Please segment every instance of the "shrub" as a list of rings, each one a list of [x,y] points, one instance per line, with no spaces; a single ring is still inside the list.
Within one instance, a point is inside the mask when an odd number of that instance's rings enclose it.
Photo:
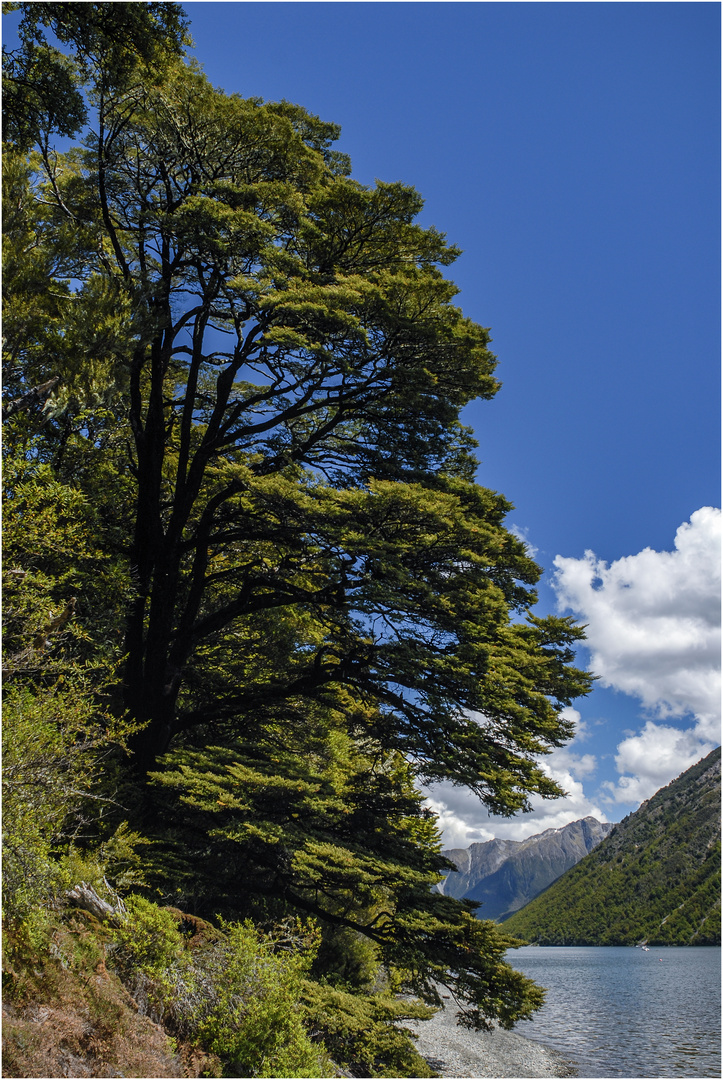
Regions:
[[[335,1061],[353,1071],[354,1075],[373,1077],[399,1077],[404,1076],[427,1077],[436,1075],[414,1048],[410,1031],[400,1025],[406,1019],[429,1019],[436,1011],[416,1000],[403,1000],[390,993],[372,994],[351,993],[343,989],[307,980],[302,988],[306,1024],[324,1040],[324,1045]]]
[[[20,919],[36,904],[52,896],[60,884],[59,866],[52,856],[68,815],[79,803],[90,769],[78,733],[87,721],[88,706],[75,695],[54,691],[38,696],[12,687],[5,696],[3,724],[3,899],[6,916]]]
[[[198,956],[199,974],[210,990],[203,996],[198,1031],[205,1048],[228,1062],[232,1070],[227,1075],[273,1077],[318,1077],[331,1075],[323,1048],[313,1045],[302,1023],[299,1001],[303,974],[308,969],[317,944],[316,934],[309,928],[299,928],[282,942],[277,935],[264,935],[248,921],[240,924],[227,924],[225,939]]]
[[[113,931],[113,963],[143,1010],[161,1020],[176,1033],[198,1041],[203,1048],[225,1062],[224,1075],[254,1077],[319,1077],[331,1075],[323,1045],[314,1045],[304,1027],[300,1002],[302,979],[313,958],[319,937],[313,927],[289,924],[266,934],[249,923],[224,923],[216,941],[208,940],[197,948],[187,949],[175,915],[136,895],[126,900],[127,913],[123,925]]]
[[[116,965],[127,975],[134,971],[152,978],[162,979],[166,972],[183,961],[183,940],[179,934],[177,924],[171,913],[140,896],[134,895],[125,900],[126,917],[122,925],[114,931],[114,939],[117,945]]]

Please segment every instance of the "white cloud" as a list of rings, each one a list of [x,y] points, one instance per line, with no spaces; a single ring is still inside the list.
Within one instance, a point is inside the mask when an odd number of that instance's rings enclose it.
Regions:
[[[602,684],[637,697],[652,716],[641,733],[628,736],[617,747],[616,764],[621,777],[617,785],[608,783],[609,796],[617,802],[634,803],[646,798],[713,749],[719,740],[721,687],[720,676],[721,633],[720,622],[721,569],[720,562],[721,512],[704,506],[676,531],[674,552],[658,552],[649,548],[608,564],[587,550],[583,559],[557,557],[554,562],[557,572],[553,581],[561,610],[571,609],[586,625],[587,645],[591,654],[590,669],[600,677]],[[683,729],[665,723],[654,723],[654,719],[689,718]]]
[[[601,786],[607,790],[610,800],[619,803],[639,803],[649,798],[657,791],[713,750],[716,743],[701,736],[697,725],[684,730],[648,721],[642,731],[625,739],[618,745],[615,760],[620,777],[618,784],[607,782]]]
[[[541,767],[567,791],[567,797],[553,801],[531,798],[532,812],[509,819],[490,817],[477,799],[465,789],[448,784],[433,785],[427,792],[429,805],[437,812],[446,847],[463,847],[495,837],[519,840],[589,815],[606,822],[605,806],[640,803],[712,750],[720,738],[720,510],[704,506],[677,530],[673,552],[658,552],[649,548],[608,564],[589,550],[582,559],[556,557],[554,585],[561,610],[571,609],[587,626],[587,643],[591,656],[590,669],[608,686],[638,698],[650,715],[641,732],[625,732],[615,757],[619,780],[602,784],[596,801],[585,794],[582,784],[596,771],[596,757],[579,749],[587,734],[576,709],[562,710],[576,725],[575,741],[541,759]],[[515,535],[527,543],[524,530],[514,528]]]
[[[447,783],[433,785],[427,791],[429,805],[437,813],[445,847],[468,847],[471,843],[487,841],[495,837],[514,840],[520,840],[552,828],[560,828],[585,816],[592,816],[601,821],[608,821],[603,809],[585,796],[580,778],[591,775],[596,767],[596,758],[591,754],[579,754],[573,751],[572,743],[542,758],[540,764],[545,773],[554,778],[568,794],[562,799],[551,801],[535,797],[531,798],[532,811],[510,819],[490,816],[477,798],[466,789]],[[567,707],[562,713],[578,725],[577,738],[584,738],[583,725],[576,710]]]
[[[531,559],[535,559],[539,549],[531,543],[528,537],[529,529],[526,527],[522,527],[512,524],[509,528],[509,532],[524,544],[526,549],[527,554]]]

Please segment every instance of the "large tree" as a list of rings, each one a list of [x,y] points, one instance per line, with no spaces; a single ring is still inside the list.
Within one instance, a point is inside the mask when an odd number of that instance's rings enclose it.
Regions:
[[[530,790],[555,791],[532,757],[569,735],[558,710],[587,685],[569,665],[577,632],[566,620],[521,618],[535,599],[529,588],[539,574],[520,542],[502,527],[509,503],[474,484],[470,436],[459,423],[459,410],[473,397],[489,397],[497,390],[487,333],[451,304],[455,289],[439,270],[457,255],[438,232],[413,223],[423,203],[415,191],[398,183],[366,188],[347,177],[347,162],[330,148],[338,130],[290,104],[266,105],[217,92],[193,66],[175,65],[159,87],[148,79],[97,93],[97,121],[84,152],[53,158],[43,189],[59,224],[69,219],[83,234],[87,255],[81,278],[88,289],[102,278],[128,308],[132,341],[116,358],[116,381],[126,382],[137,506],[130,558],[136,593],[127,619],[125,701],[144,729],[136,748],[141,767],[147,768],[188,727],[229,721],[241,728],[269,701],[311,695],[342,683],[370,696],[384,707],[378,738],[416,759],[424,776],[468,782],[499,810],[519,808]],[[313,618],[322,629],[314,646],[287,650],[255,680],[247,679],[243,644],[249,619],[284,608]],[[210,649],[225,667],[222,681],[203,677]]]
[[[128,569],[117,701],[139,730],[132,743],[137,774],[156,774],[156,828],[175,824],[177,850],[197,851],[195,886],[227,904],[239,880],[376,943],[386,962],[415,972],[412,984],[433,995],[432,980],[447,977],[487,1014],[510,1021],[538,999],[498,961],[506,943],[466,910],[429,891],[445,862],[412,784],[436,779],[465,784],[495,813],[525,809],[530,794],[559,795],[538,757],[571,735],[560,709],[589,688],[589,677],[571,666],[579,631],[569,620],[532,615],[539,569],[503,523],[511,504],[475,482],[474,440],[459,418],[465,404],[498,391],[488,333],[454,307],[455,287],[442,272],[459,254],[437,230],[417,224],[423,201],[414,189],[398,183],[366,187],[351,179],[348,159],[332,149],[339,130],[295,105],[242,99],[213,88],[195,65],[178,59],[184,20],[171,4],[24,4],[21,49],[8,59],[11,215],[7,409],[16,446],[48,393],[42,430],[27,457],[91,501],[99,523],[98,544],[115,557],[124,543]],[[62,153],[53,149],[53,134],[69,135],[87,118],[85,144]],[[47,97],[48,71],[62,71],[63,98]],[[71,50],[68,57],[45,42],[44,26]]]

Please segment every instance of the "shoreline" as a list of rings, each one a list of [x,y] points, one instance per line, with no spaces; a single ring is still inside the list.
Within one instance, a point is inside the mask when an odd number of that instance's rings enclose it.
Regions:
[[[459,1078],[526,1078],[578,1077],[579,1073],[576,1063],[553,1048],[519,1034],[516,1030],[508,1031],[497,1026],[491,1031],[471,1031],[456,1024],[456,1010],[443,1008],[429,1021],[406,1021],[404,1025],[416,1034],[415,1045],[418,1052],[440,1076]]]

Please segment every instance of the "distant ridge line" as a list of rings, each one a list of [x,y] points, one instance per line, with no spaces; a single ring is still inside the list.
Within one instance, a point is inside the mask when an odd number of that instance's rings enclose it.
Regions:
[[[659,791],[615,827],[597,848],[515,914],[505,924],[511,933],[546,945],[627,945],[648,942],[655,945],[721,945],[721,747],[717,748]]]
[[[556,829],[549,829],[520,841],[500,839],[474,843],[467,848],[447,849],[442,853],[459,868],[450,874],[438,887],[445,895],[473,900],[481,905],[477,913],[478,917],[503,920],[525,905],[592,850],[613,828],[613,824],[600,822],[590,816]]]

